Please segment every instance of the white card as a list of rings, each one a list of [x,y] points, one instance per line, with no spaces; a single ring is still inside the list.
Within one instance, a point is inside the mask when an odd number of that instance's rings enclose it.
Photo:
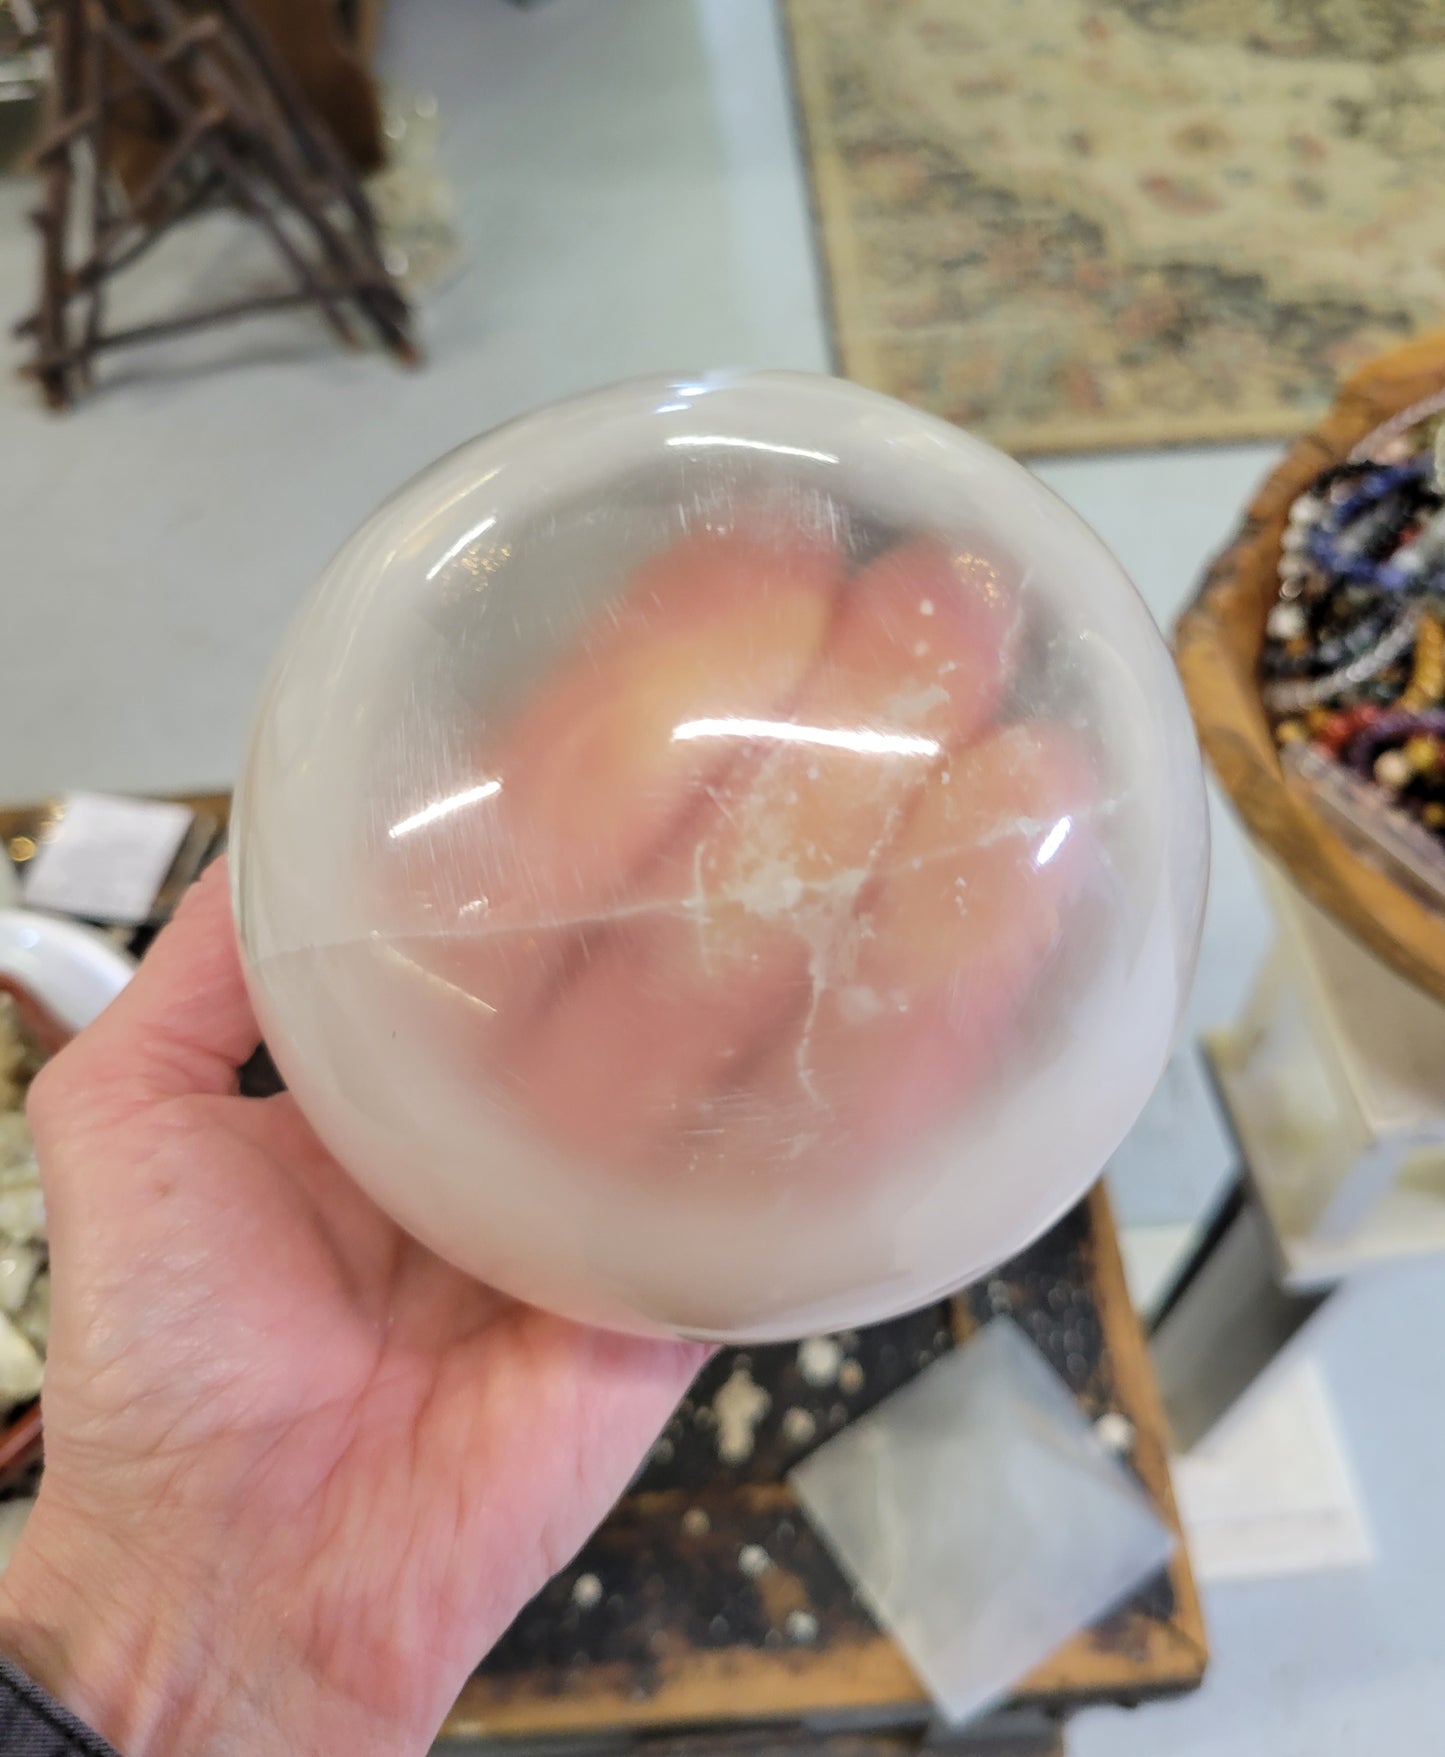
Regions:
[[[62,799],[59,823],[26,865],[22,887],[26,905],[93,920],[135,925],[147,920],[195,815],[189,807],[175,803],[76,792]]]

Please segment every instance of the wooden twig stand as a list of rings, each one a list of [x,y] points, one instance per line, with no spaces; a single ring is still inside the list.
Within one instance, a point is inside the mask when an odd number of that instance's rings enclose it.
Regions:
[[[16,328],[35,341],[31,370],[52,407],[63,408],[92,382],[92,362],[101,351],[281,307],[314,304],[340,339],[354,344],[359,323],[408,364],[416,360],[407,304],[384,264],[372,210],[357,178],[242,0],[182,6],[178,0],[47,0],[40,15],[51,58],[50,117],[36,156],[43,174],[43,201],[33,216],[42,240],[38,306]],[[216,200],[229,202],[268,235],[293,284],[118,329],[106,327],[107,281],[154,246],[176,223]],[[168,144],[139,187],[125,190],[111,172],[115,144],[137,105],[158,125]]]

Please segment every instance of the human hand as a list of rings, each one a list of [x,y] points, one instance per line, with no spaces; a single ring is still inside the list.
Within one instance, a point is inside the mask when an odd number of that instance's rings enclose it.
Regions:
[[[259,1040],[239,965],[223,870],[215,869],[193,890],[123,996],[40,1075],[29,1104],[48,1208],[54,1308],[45,1393],[46,1469],[37,1506],[0,1586],[0,1647],[124,1752],[347,1751],[350,1757],[424,1750],[472,1666],[603,1516],[703,1358],[698,1347],[593,1332],[512,1302],[469,1280],[407,1237],[362,1194],[319,1143],[289,1097],[239,1098],[236,1072]]]

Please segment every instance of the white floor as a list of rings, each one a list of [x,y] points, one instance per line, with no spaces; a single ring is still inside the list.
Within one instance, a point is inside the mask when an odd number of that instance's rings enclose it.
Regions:
[[[437,93],[470,267],[425,310],[429,365],[413,376],[376,357],[339,355],[311,323],[289,319],[124,359],[124,382],[68,418],[43,414],[29,385],[0,373],[0,450],[6,473],[1,639],[6,657],[0,798],[30,798],[62,787],[157,788],[226,783],[233,774],[263,667],[299,597],[333,548],[386,491],[452,444],[544,399],[631,373],[725,363],[825,367],[828,351],[776,24],[768,0],[553,0],[522,10],[498,0],[409,0],[392,11],[391,68],[402,81]],[[1214,1589],[1207,1602],[1216,1659],[1206,1688],[1179,1704],[1082,1716],[1070,1736],[1072,1757],[1360,1757],[1434,1749],[1445,1708],[1445,1627],[1436,1583],[1445,1575],[1445,1367],[1437,1345],[1445,1268],[1421,1264],[1378,1281],[1319,1349],[1366,1501],[1378,1558],[1372,1569]],[[1163,623],[1173,617],[1272,454],[1262,447],[1054,461],[1039,472],[1110,541]],[[1268,930],[1236,829],[1216,811],[1214,884],[1191,1027],[1228,1019],[1238,1007]],[[1115,1189],[1125,1220],[1162,1228],[1189,1222],[1226,1168],[1199,1147],[1187,1105],[1119,1168]],[[0,311],[24,308],[32,269],[22,187],[0,184]],[[184,252],[148,284],[168,298],[207,275],[201,254]]]

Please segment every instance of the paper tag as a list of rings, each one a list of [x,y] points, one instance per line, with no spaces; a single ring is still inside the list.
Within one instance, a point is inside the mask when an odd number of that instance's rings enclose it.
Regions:
[[[26,865],[23,886],[26,905],[88,919],[134,925],[148,920],[157,897],[193,821],[194,812],[182,804],[76,792],[62,799],[60,822]]]

